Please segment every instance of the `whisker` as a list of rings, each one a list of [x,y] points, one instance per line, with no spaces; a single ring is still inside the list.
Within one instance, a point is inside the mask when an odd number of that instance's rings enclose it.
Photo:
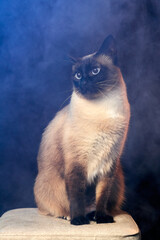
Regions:
[[[78,94],[80,92],[77,90],[74,92]]]
[[[109,92],[110,91],[115,87],[118,82],[119,81],[115,81],[114,84],[108,84],[102,83],[98,84],[97,82],[97,87],[101,88],[99,90],[99,91],[102,90],[104,90],[105,87],[105,92]],[[106,95],[102,92],[104,91],[100,92],[104,95]]]
[[[103,93],[104,92],[99,89],[98,90],[99,92],[106,97],[107,96]]]
[[[107,88],[111,88],[116,85],[110,84],[100,84],[96,86],[99,88],[103,88],[101,89]]]
[[[61,105],[59,109],[60,110],[66,101],[71,98],[72,94],[70,96],[65,99],[65,100]]]
[[[114,82],[116,83],[112,85],[111,88],[107,89],[107,91],[110,91],[116,86],[117,82]]]
[[[96,84],[99,86],[113,86],[113,84]]]
[[[106,80],[98,82],[96,83],[107,83],[105,82],[109,83],[113,83],[115,81],[117,82],[116,78],[114,81],[114,79],[110,80]]]
[[[59,93],[64,93],[71,92],[74,90],[72,89],[68,90],[62,91]]]

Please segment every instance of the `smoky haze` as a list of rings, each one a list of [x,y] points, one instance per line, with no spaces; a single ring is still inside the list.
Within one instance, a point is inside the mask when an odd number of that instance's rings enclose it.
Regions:
[[[71,66],[67,56],[81,57],[97,50],[107,35],[111,34],[116,38],[120,65],[127,87],[129,101],[131,105],[131,119],[128,137],[122,160],[126,181],[126,201],[124,209],[131,213],[141,229],[143,239],[158,239],[159,234],[160,198],[160,180],[159,176],[160,168],[160,73],[160,2],[156,0],[132,0],[107,0],[83,0],[62,0],[16,0],[12,1],[6,0],[1,0],[0,5],[0,215],[9,209],[25,207],[35,207],[33,192],[33,186],[37,171],[37,164],[36,159],[42,132],[58,110],[68,103],[72,90],[72,85],[70,80]]]

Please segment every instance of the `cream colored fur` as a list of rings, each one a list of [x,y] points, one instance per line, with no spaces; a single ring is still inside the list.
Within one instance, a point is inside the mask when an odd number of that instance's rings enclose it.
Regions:
[[[69,108],[69,113],[66,120],[66,126],[64,136],[64,145],[68,143],[69,136],[72,135],[72,139],[73,137],[77,143],[84,143],[82,144],[77,144],[78,151],[82,154],[87,154],[87,159],[88,171],[87,173],[88,177],[88,181],[91,182],[97,175],[102,174],[106,171],[109,171],[112,165],[112,159],[108,159],[106,163],[106,157],[109,152],[111,147],[114,142],[119,141],[119,130],[124,129],[124,136],[122,139],[121,151],[123,147],[123,143],[125,139],[128,127],[128,124],[130,115],[129,106],[126,94],[125,86],[124,84],[119,88],[112,92],[105,96],[105,95],[100,99],[91,101],[79,96],[79,95],[74,92],[72,96],[71,102]],[[103,142],[96,143],[94,150],[93,149],[94,141],[97,141],[103,137]],[[81,161],[79,158],[77,161]]]

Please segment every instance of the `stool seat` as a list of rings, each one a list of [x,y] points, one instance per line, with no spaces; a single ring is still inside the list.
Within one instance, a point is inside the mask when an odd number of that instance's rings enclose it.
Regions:
[[[26,208],[20,209],[11,210],[2,215],[0,219],[0,240],[83,240],[123,240],[121,239],[130,240],[140,240],[140,233],[138,227],[135,222],[131,216],[124,212],[119,213],[118,215],[114,216],[114,223],[101,224],[97,224],[94,222],[88,225],[81,225],[77,226],[71,225],[69,221],[48,216],[44,216],[39,214],[37,208]]]

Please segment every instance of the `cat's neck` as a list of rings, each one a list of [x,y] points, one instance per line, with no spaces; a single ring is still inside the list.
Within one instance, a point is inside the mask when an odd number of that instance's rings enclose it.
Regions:
[[[84,119],[91,121],[98,121],[98,119],[103,119],[121,117],[125,117],[128,111],[128,100],[126,94],[126,90],[123,88],[126,86],[121,86],[107,93],[102,95],[102,97],[97,99],[91,100],[89,100],[79,95],[74,91],[73,92],[70,105],[70,110],[69,110],[71,118]]]

